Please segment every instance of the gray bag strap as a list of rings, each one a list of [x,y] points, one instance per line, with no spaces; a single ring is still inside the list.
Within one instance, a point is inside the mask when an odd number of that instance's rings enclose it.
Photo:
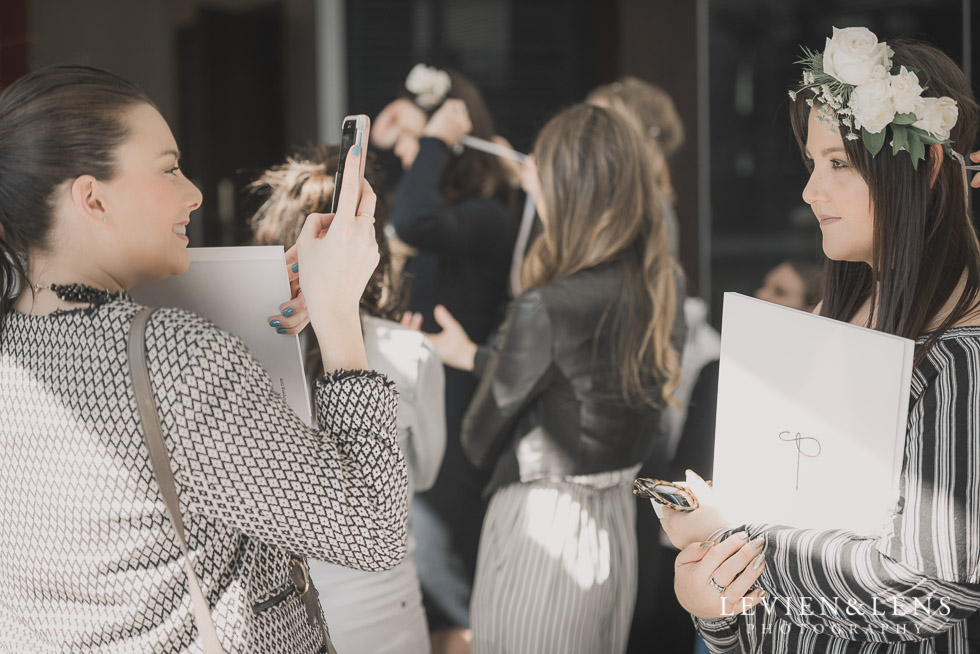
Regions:
[[[149,451],[151,464],[162,494],[182,552],[190,590],[196,626],[202,642],[204,654],[223,654],[209,606],[192,566],[185,535],[172,468],[160,424],[152,391],[146,359],[145,344],[145,333],[147,322],[155,309],[145,308],[136,315],[130,330],[128,349],[129,363],[146,444]]]

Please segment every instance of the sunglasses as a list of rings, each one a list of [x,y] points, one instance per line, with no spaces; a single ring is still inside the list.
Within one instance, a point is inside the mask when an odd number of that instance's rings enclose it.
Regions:
[[[690,490],[672,482],[647,478],[639,478],[634,481],[634,488],[633,493],[639,497],[651,500],[676,511],[687,512],[693,511],[699,507],[699,503],[696,497]]]

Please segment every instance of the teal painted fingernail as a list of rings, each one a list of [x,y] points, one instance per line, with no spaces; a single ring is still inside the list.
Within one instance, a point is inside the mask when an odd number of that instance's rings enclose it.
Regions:
[[[293,264],[292,263],[291,270],[294,273],[298,273],[299,267],[298,262]]]
[[[272,320],[269,324],[273,327],[281,327],[281,322],[278,320]]]
[[[291,307],[284,309],[282,313],[283,317],[288,317],[292,316],[295,312],[295,310]]]
[[[277,329],[277,333],[280,334],[286,334],[286,329],[281,327]]]
[[[354,145],[351,149],[353,156],[358,157],[361,155],[361,149],[359,145]]]

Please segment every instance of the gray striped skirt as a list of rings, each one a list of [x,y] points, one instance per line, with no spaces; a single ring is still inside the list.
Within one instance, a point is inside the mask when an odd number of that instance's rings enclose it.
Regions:
[[[630,489],[640,466],[628,469],[555,481],[547,480],[513,484],[498,490],[491,499],[481,535],[471,613],[473,635],[472,654],[621,654],[626,648],[636,594],[637,550],[635,531],[635,500]]]

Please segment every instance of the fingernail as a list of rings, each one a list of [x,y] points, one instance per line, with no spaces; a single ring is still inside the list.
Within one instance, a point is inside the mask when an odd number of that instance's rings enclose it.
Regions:
[[[277,333],[280,334],[286,334],[286,329],[281,327],[277,329]]]
[[[298,273],[299,267],[298,262],[291,264],[291,271],[294,273]]]
[[[361,149],[359,145],[354,145],[351,149],[353,156],[358,157],[361,155]]]
[[[765,554],[763,553],[758,554],[753,560],[752,565],[752,569],[755,570],[759,569],[763,565],[765,558]]]
[[[717,542],[718,538],[726,531],[727,527],[721,527],[713,532],[708,536],[706,540],[712,542]]]
[[[761,549],[763,547],[765,540],[764,536],[759,536],[748,543],[753,547]]]
[[[296,311],[291,307],[289,307],[282,311],[282,315],[285,317],[289,317],[293,315]]]
[[[764,590],[762,590],[759,595],[759,598],[762,599],[768,597],[768,593]]]
[[[747,531],[742,530],[733,535],[737,538],[748,541],[749,536],[747,532]]]
[[[714,542],[709,540],[710,541],[705,541],[699,544],[699,549],[702,550],[707,550],[714,546],[715,544]]]
[[[281,327],[281,322],[278,320],[273,320],[270,322],[270,326],[275,327]]]

